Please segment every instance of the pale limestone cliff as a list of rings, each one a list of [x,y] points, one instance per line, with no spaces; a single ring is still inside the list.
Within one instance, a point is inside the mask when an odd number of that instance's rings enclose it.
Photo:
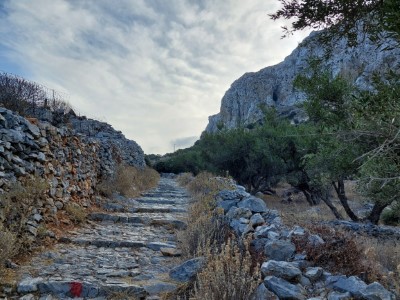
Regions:
[[[267,67],[257,72],[247,73],[235,81],[227,91],[222,99],[220,113],[209,117],[209,123],[206,128],[206,132],[216,132],[222,128],[229,129],[241,126],[247,126],[260,122],[263,118],[262,106],[273,106],[283,115],[287,116],[294,122],[300,121],[306,117],[303,111],[294,105],[305,101],[305,96],[293,88],[293,81],[296,76],[307,70],[309,59],[313,57],[322,57],[325,53],[324,49],[316,40],[317,32],[313,32],[282,62],[276,65]],[[384,69],[400,69],[400,48],[388,51],[381,51],[390,41],[379,47],[368,39],[360,37],[358,46],[349,48],[347,42],[343,39],[328,48],[332,51],[331,55],[324,63],[323,67],[331,69],[334,75],[344,73],[361,88],[366,89],[371,87],[372,74],[376,71],[380,71]]]

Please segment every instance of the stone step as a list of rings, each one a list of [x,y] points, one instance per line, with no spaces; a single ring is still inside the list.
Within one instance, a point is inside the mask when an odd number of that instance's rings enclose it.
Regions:
[[[88,219],[94,221],[100,222],[105,221],[116,223],[121,223],[140,224],[160,226],[166,226],[181,230],[186,228],[188,226],[185,222],[178,219],[174,218],[177,214],[155,214],[157,213],[149,214],[143,213],[121,214],[97,213],[92,213],[88,215]]]
[[[22,293],[38,292],[43,295],[50,294],[58,298],[62,299],[80,297],[80,298],[91,299],[99,297],[111,297],[115,294],[123,294],[127,296],[136,297],[135,299],[145,299],[147,295],[149,295],[145,288],[134,284],[124,283],[117,281],[111,281],[101,284],[84,281],[58,280],[60,281],[52,280],[47,280],[39,277],[37,278],[26,279],[19,284],[18,291]]]

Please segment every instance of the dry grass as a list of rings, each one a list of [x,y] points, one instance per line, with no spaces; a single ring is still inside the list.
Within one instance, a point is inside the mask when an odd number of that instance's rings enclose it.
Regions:
[[[194,178],[193,174],[191,173],[182,173],[178,175],[176,179],[178,183],[182,186],[187,186]]]
[[[0,222],[0,282],[2,281],[3,277],[4,275],[5,277],[5,265],[6,261],[10,259],[15,255],[17,254],[17,238],[15,234],[4,228],[2,224]]]
[[[264,195],[263,198],[269,208],[278,210],[285,225],[291,226],[298,225],[302,226],[306,224],[319,222],[322,221],[330,221],[336,219],[331,210],[322,202],[318,205],[314,206],[310,206],[302,193],[291,195],[292,202],[285,202],[284,195],[287,190],[291,188],[291,186],[285,183],[280,183],[276,188],[276,195]],[[357,193],[355,183],[351,181],[347,181],[345,184],[346,192],[349,200],[349,204],[353,207],[355,211],[359,210],[363,205],[365,199]],[[346,220],[350,220],[347,215],[336,196],[336,194],[332,192],[332,202],[336,207],[339,212]]]
[[[204,251],[209,247],[220,248],[222,244],[226,242],[231,233],[230,232],[229,225],[223,213],[213,209],[216,207],[215,197],[218,192],[224,189],[228,189],[233,188],[229,180],[218,178],[207,172],[203,172],[190,181],[186,180],[188,189],[191,193],[194,200],[189,208],[188,217],[188,226],[186,230],[177,233],[178,240],[180,244],[184,257],[190,258],[199,255],[204,255]]]
[[[389,288],[396,291],[397,295],[400,295],[400,243],[395,240],[384,240],[373,237],[367,236],[362,237],[357,237],[357,242],[364,248],[363,254],[366,259],[368,264],[375,265],[375,269],[377,269],[381,275],[381,281]]]
[[[213,253],[212,249],[209,250],[207,263],[203,270],[198,274],[194,289],[194,299],[225,300],[243,300],[250,299],[251,293],[255,290],[259,283],[260,279],[260,274],[259,267],[254,267],[252,263],[252,258],[247,246],[244,246],[245,250],[239,248],[236,241],[229,240],[224,246],[220,252]]]
[[[117,192],[126,197],[133,198],[139,196],[141,192],[148,190],[156,186],[160,178],[160,175],[154,169],[148,168],[141,170],[132,166],[120,165],[117,169],[114,178],[103,181],[97,185],[97,190],[102,194],[110,198],[113,192]]]
[[[86,213],[85,209],[78,204],[73,202],[69,202],[65,207],[65,210],[68,214],[71,220],[74,224],[80,224],[85,222],[87,217],[87,213]]]

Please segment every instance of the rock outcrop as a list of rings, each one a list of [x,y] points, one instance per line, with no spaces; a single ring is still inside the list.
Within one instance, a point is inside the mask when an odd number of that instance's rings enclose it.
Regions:
[[[257,72],[247,73],[233,83],[222,99],[220,113],[209,117],[209,123],[206,128],[206,132],[216,132],[223,128],[230,129],[240,126],[250,126],[263,120],[263,107],[268,106],[275,107],[280,114],[291,119],[293,123],[301,121],[307,117],[302,110],[295,105],[306,100],[303,94],[294,89],[293,82],[296,76],[306,71],[308,67],[308,60],[313,57],[321,57],[325,55],[325,50],[316,39],[317,32],[313,32],[282,62],[276,65],[265,68]],[[332,70],[333,75],[344,74],[359,87],[365,89],[371,88],[371,79],[374,72],[386,69],[400,69],[400,49],[381,51],[390,44],[390,40],[379,47],[368,39],[369,38],[359,36],[359,46],[348,48],[345,38],[328,47],[331,51],[331,56],[324,62],[322,66]]]

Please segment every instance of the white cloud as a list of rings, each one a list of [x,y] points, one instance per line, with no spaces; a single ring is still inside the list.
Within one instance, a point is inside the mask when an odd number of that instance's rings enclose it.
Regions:
[[[107,0],[54,0],[10,1],[4,3],[1,9],[7,13],[0,20],[0,57],[8,58],[0,64],[0,69],[11,72],[22,70],[25,77],[70,94],[70,102],[78,111],[91,117],[105,119],[129,138],[136,140],[144,149],[146,153],[162,153],[172,151],[171,145],[191,143],[194,136],[199,136],[207,123],[207,116],[218,112],[221,98],[232,82],[246,72],[255,71],[278,62],[292,51],[305,33],[285,40],[279,40],[282,33],[279,23],[272,22],[267,15],[278,8],[279,1],[263,0],[242,1],[238,0],[217,1],[213,0],[194,1],[190,0],[123,0],[111,2]]]

